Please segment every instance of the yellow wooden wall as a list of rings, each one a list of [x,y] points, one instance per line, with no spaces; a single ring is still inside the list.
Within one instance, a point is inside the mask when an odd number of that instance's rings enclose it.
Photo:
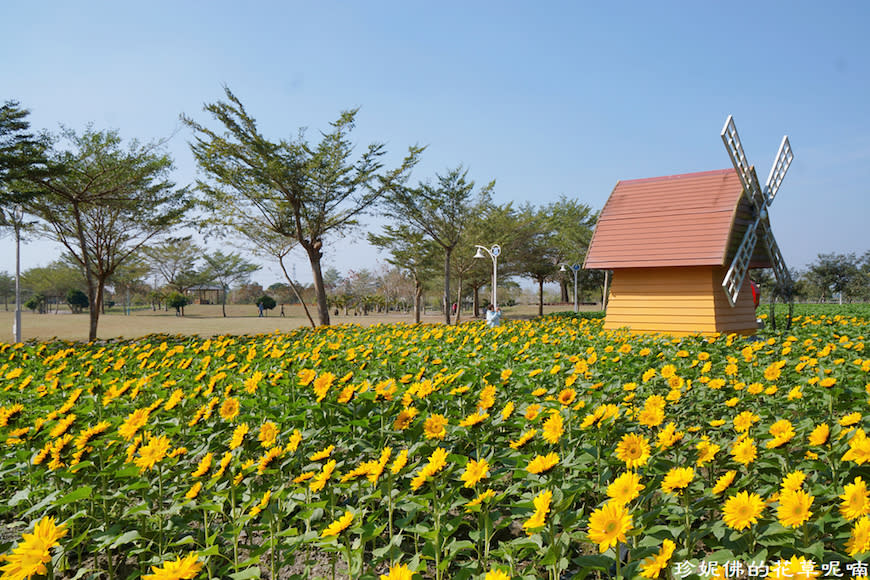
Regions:
[[[721,285],[726,269],[721,267],[674,267],[670,268],[639,268],[615,270],[610,289],[604,328],[611,329],[629,327],[633,333],[667,333],[677,335],[723,333],[753,334],[757,328],[748,275],[745,280],[736,305],[732,308],[729,304]]]

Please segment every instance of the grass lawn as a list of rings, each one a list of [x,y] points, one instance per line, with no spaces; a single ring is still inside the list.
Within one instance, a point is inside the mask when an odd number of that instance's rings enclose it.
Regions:
[[[158,333],[209,336],[269,333],[310,325],[301,306],[285,306],[285,317],[280,317],[278,307],[262,318],[257,317],[257,308],[253,305],[227,305],[227,318],[222,316],[220,305],[192,305],[185,307],[185,317],[176,316],[174,312],[139,310],[128,316],[115,310],[100,316],[98,336],[104,339],[121,337],[132,338]],[[22,311],[22,339],[26,341],[59,339],[81,341],[87,341],[89,320],[87,313],[73,315],[62,309],[58,314],[35,314],[29,311]],[[367,326],[380,323],[413,322],[413,314],[389,313],[364,316],[331,315],[332,324],[337,325],[349,323]],[[13,306],[7,311],[0,310],[0,342],[13,341],[12,331],[14,316]],[[526,319],[537,316],[537,305],[519,305],[503,309],[504,319],[519,318]],[[440,323],[443,319],[442,314],[431,311],[420,320],[425,323]],[[545,313],[572,309],[570,304],[545,305]],[[469,313],[461,313],[461,321],[469,320]],[[312,316],[316,319],[316,308],[310,305]],[[585,305],[584,309],[597,309]]]

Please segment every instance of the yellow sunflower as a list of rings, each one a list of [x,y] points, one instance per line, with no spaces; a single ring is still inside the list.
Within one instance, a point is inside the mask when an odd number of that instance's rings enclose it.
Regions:
[[[859,475],[854,479],[852,483],[845,486],[844,493],[838,497],[843,500],[840,506],[840,513],[846,519],[851,521],[863,516],[870,514],[870,500],[866,483]]]
[[[607,494],[613,501],[626,504],[638,497],[640,493],[646,487],[640,481],[640,476],[633,471],[627,471],[618,476],[607,488]]]
[[[424,421],[424,434],[427,439],[436,439],[443,440],[446,436],[446,425],[448,424],[448,420],[444,415],[438,414],[433,414]]]
[[[781,524],[786,527],[798,527],[808,520],[812,515],[810,508],[814,500],[813,496],[802,490],[791,491],[787,490],[781,493],[777,512],[777,516]]]
[[[626,542],[626,533],[633,529],[632,518],[624,504],[611,501],[592,513],[589,518],[588,536],[590,540],[598,544],[600,552],[604,553],[611,547],[616,546],[618,542]]]
[[[352,511],[347,510],[344,515],[334,521],[321,532],[321,537],[327,537],[336,536],[349,527],[353,519],[354,515]]]
[[[59,544],[59,540],[68,533],[66,524],[56,525],[54,517],[43,517],[34,527],[33,533],[26,533],[22,535],[22,541],[13,549],[12,553],[4,556],[6,563],[0,569],[3,573],[2,577],[19,579],[30,578],[36,575],[45,575],[47,571],[46,564],[51,561],[51,549]]]
[[[536,474],[544,473],[554,467],[559,461],[559,457],[556,452],[552,452],[544,456],[540,455],[536,455],[536,457],[530,461],[526,468],[529,473]]]
[[[199,561],[199,557],[195,552],[182,558],[179,556],[175,561],[167,561],[161,566],[152,566],[152,574],[147,574],[142,576],[142,580],[185,580],[195,578],[201,569],[203,564]]]
[[[858,554],[862,554],[870,551],[870,517],[864,515],[856,522],[851,531],[849,539],[846,546],[848,556],[854,556]]]
[[[765,504],[764,500],[757,494],[743,491],[727,499],[723,508],[723,520],[728,527],[738,530],[742,530],[757,522],[763,511]]]
[[[694,469],[690,467],[674,467],[665,476],[661,486],[662,491],[673,494],[678,493],[689,485],[694,477]]]
[[[643,560],[640,565],[642,577],[653,579],[658,578],[661,571],[667,569],[667,566],[674,552],[676,545],[671,539],[664,539],[662,546],[659,552]]]
[[[645,465],[648,461],[650,457],[650,446],[648,440],[643,435],[633,434],[624,435],[617,446],[616,451],[617,458],[625,463],[627,468],[631,469]]]
[[[479,461],[473,459],[468,461],[466,468],[461,477],[464,482],[463,487],[469,488],[474,486],[481,480],[489,476],[489,465],[486,459],[483,459]]]

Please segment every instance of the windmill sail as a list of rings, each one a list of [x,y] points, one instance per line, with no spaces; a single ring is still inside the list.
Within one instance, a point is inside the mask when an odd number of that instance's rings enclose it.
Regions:
[[[754,168],[748,162],[732,116],[729,116],[720,134],[746,194],[754,210],[755,216],[747,229],[723,280],[722,285],[730,305],[735,306],[759,239],[760,238],[765,247],[779,285],[784,288],[790,288],[792,283],[787,267],[770,228],[766,209],[774,198],[794,157],[787,136],[783,138],[775,161],[763,190],[760,186]]]

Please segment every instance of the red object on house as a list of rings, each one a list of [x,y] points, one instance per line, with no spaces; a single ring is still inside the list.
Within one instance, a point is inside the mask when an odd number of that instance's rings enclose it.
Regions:
[[[758,308],[760,301],[760,294],[758,286],[754,281],[750,280],[750,284],[752,295],[753,302],[756,309]]]

